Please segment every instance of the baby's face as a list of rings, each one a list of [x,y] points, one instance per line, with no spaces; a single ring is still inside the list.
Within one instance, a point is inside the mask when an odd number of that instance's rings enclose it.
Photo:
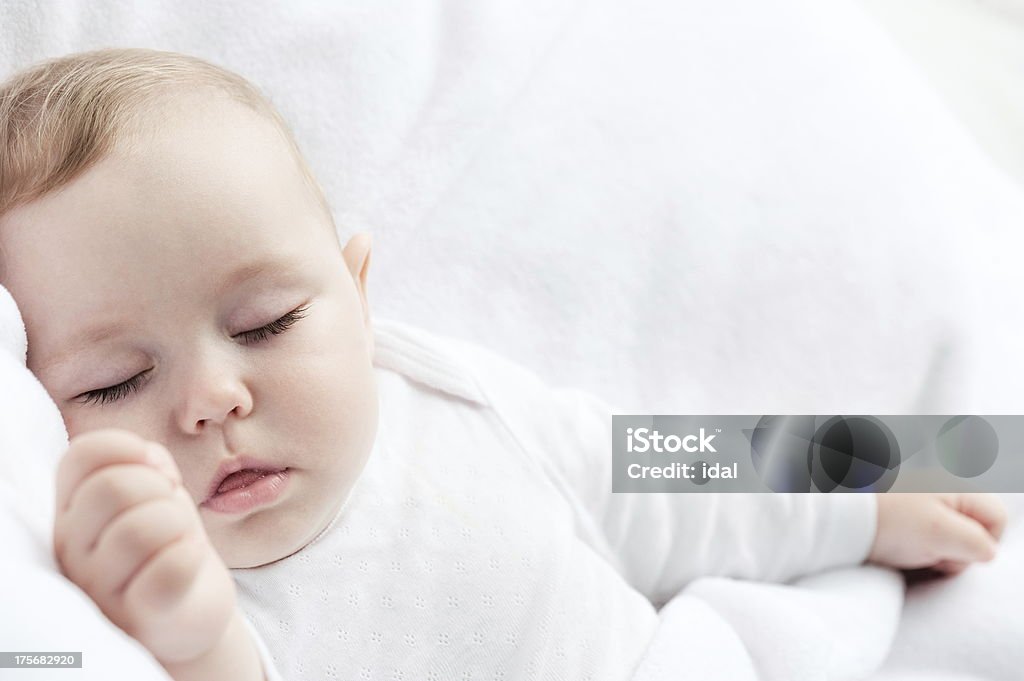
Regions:
[[[102,427],[124,428],[167,445],[197,506],[203,502],[220,464],[236,456],[251,457],[275,469],[288,468],[287,483],[275,501],[241,512],[218,511],[201,504],[200,513],[214,545],[231,568],[261,565],[294,553],[317,535],[336,514],[366,462],[377,428],[377,399],[371,363],[372,339],[363,285],[370,251],[367,238],[354,238],[341,252],[328,221],[274,125],[232,101],[210,98],[185,102],[169,122],[154,125],[138,146],[112,154],[64,188],[7,214],[0,222],[0,241],[7,269],[4,283],[20,306],[29,339],[28,365],[59,406],[70,436]]]

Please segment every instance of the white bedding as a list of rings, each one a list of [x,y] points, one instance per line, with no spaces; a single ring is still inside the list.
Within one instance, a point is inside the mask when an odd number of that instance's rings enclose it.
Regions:
[[[904,595],[903,579],[894,571],[873,566],[830,571],[802,578],[786,585],[745,582],[715,577],[698,579],[659,612],[663,621],[649,654],[633,681],[694,678],[712,681],[832,681],[869,679],[873,681],[1017,681],[1024,676],[1024,652],[1019,645],[1024,629],[1018,610],[1024,599],[1024,518],[1017,499],[1012,497],[1013,519],[995,562],[973,566],[955,578],[914,584]]]
[[[983,147],[999,165],[1024,186],[1024,0],[859,0],[890,33],[903,50],[920,66],[922,71]]]

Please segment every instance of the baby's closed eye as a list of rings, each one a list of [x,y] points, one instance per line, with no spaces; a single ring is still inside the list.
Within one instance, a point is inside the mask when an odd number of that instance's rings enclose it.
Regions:
[[[95,403],[101,405],[117,401],[125,398],[138,391],[144,384],[151,374],[152,369],[147,369],[118,384],[88,391],[73,398],[83,404]],[[270,336],[282,334],[290,328],[298,321],[306,316],[309,305],[302,305],[270,323],[255,329],[237,334],[231,338],[240,338],[245,345],[254,345],[266,341]]]

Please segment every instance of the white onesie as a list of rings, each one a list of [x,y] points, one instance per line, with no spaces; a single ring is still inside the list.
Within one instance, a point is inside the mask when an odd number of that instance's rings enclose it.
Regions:
[[[365,469],[335,520],[306,548],[269,566],[231,571],[239,587],[240,605],[259,635],[270,678],[428,681],[629,679],[658,626],[657,607],[697,576],[710,574],[781,582],[829,567],[862,563],[875,534],[876,502],[872,494],[611,494],[611,409],[583,392],[549,388],[526,370],[469,344],[438,338],[395,322],[375,321],[375,366],[381,406],[377,442]]]

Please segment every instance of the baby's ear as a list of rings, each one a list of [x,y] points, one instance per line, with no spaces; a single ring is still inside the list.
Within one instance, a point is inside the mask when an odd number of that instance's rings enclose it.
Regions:
[[[358,292],[363,310],[364,324],[369,325],[370,318],[367,294],[367,275],[371,259],[372,239],[370,234],[365,232],[356,234],[350,238],[343,250],[343,257],[355,284]]]

